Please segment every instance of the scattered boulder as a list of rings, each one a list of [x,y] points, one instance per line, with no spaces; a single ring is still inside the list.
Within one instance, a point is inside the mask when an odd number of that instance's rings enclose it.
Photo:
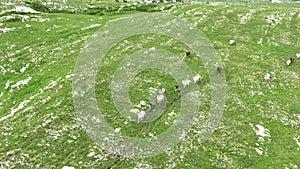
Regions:
[[[229,40],[229,44],[231,45],[235,45],[235,40]]]
[[[36,14],[41,13],[29,7],[21,6],[16,6],[15,8],[15,12],[18,13],[27,13]]]

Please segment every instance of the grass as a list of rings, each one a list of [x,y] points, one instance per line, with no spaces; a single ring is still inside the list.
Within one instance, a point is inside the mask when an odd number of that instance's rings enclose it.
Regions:
[[[49,9],[41,14],[23,14],[9,13],[1,15],[29,16],[29,20],[23,22],[19,19],[1,21],[0,28],[16,28],[9,32],[0,34],[0,119],[16,111],[13,115],[0,122],[0,168],[61,168],[65,166],[72,166],[76,168],[244,168],[300,168],[300,148],[295,139],[300,140],[300,99],[300,79],[300,60],[296,60],[290,67],[285,65],[286,60],[300,52],[300,16],[298,4],[228,4],[214,6],[210,3],[177,4],[173,3],[139,7],[133,5],[127,8],[123,3],[101,2],[91,2],[89,8],[82,7],[74,9],[71,3],[62,9],[54,8],[54,5],[44,4]],[[198,120],[185,140],[167,152],[148,159],[121,159],[116,155],[109,154],[90,139],[78,123],[72,97],[72,76],[77,57],[83,45],[98,28],[82,29],[95,24],[105,25],[108,21],[142,11],[159,11],[186,18],[193,23],[213,42],[217,44],[216,51],[223,61],[227,84],[227,97],[222,119],[218,128],[206,142],[199,144],[198,139],[202,136],[196,133],[202,128],[210,108],[210,92],[209,77],[200,60],[193,56],[185,61],[193,73],[198,73],[204,77],[204,82],[197,87],[201,94],[202,103],[197,116]],[[129,95],[133,103],[138,104],[142,100],[149,101],[150,87],[157,89],[162,87],[166,88],[169,107],[159,119],[147,124],[138,124],[127,120],[119,114],[111,100],[109,85],[115,70],[125,57],[143,48],[164,48],[183,58],[188,46],[167,36],[149,34],[130,37],[116,44],[105,57],[103,65],[98,69],[96,91],[98,103],[111,126],[121,128],[121,133],[130,136],[140,138],[150,137],[149,133],[156,135],[169,128],[176,118],[167,114],[173,111],[178,113],[180,102],[169,103],[179,95],[172,89],[176,82],[171,76],[158,70],[148,69],[142,72],[131,82]],[[269,130],[270,137],[263,137],[264,142],[255,131],[258,124]],[[33,78],[27,83],[18,87],[11,87],[16,83],[29,77]],[[271,73],[271,81],[265,82],[263,78],[266,73]],[[236,39],[236,45],[231,46],[227,43],[231,39]],[[1,9],[8,9],[12,6],[2,4]],[[257,147],[263,151],[262,156],[256,152]],[[19,71],[28,64],[24,72]],[[255,72],[261,72],[261,76],[256,76]],[[27,3],[31,8],[33,3]],[[262,46],[258,43],[262,39]],[[160,10],[163,5],[165,10]]]

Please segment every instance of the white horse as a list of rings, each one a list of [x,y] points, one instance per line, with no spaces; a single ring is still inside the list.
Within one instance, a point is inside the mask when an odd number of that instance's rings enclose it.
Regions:
[[[191,84],[191,80],[182,80],[183,87],[185,88]]]
[[[197,75],[193,77],[194,84],[195,83],[197,83],[199,81],[201,81],[199,80],[203,78],[199,75]]]
[[[143,120],[145,115],[145,111],[140,111],[138,114],[138,123],[139,123]]]

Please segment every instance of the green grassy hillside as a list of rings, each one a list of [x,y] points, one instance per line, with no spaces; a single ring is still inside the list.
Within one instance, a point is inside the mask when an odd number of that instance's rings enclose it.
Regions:
[[[288,67],[285,62],[291,57],[296,58],[296,53],[300,53],[300,4],[256,4],[174,3],[143,5],[92,1],[79,6],[67,4],[61,9],[52,4],[23,2],[23,4],[43,13],[31,14],[8,11],[14,8],[17,4],[1,3],[0,22],[0,168],[60,168],[67,166],[78,168],[206,168],[251,168],[255,169],[280,168],[298,169],[300,165],[300,58]],[[198,134],[207,118],[210,107],[211,87],[209,77],[200,60],[193,56],[185,61],[193,73],[198,73],[204,78],[198,89],[201,93],[201,104],[195,124],[185,140],[166,152],[151,158],[139,159],[132,159],[110,154],[94,142],[79,125],[73,102],[72,91],[72,79],[78,55],[81,49],[90,36],[109,21],[139,12],[157,12],[166,13],[185,18],[196,25],[216,46],[216,52],[223,61],[227,92],[226,103],[222,118],[218,127],[209,139],[200,144],[198,140],[202,136]],[[105,57],[96,77],[96,96],[98,104],[111,126],[121,129],[121,133],[133,137],[142,138],[161,133],[168,128],[176,118],[171,114],[179,112],[180,101],[176,101],[168,107],[161,118],[148,124],[139,124],[127,121],[119,115],[113,103],[109,88],[113,73],[126,55],[131,54],[142,48],[164,48],[183,57],[189,46],[177,40],[166,36],[149,34],[130,37],[116,44]],[[176,83],[170,75],[159,71],[150,69],[140,73],[130,85],[129,95],[132,102],[138,105],[143,100],[148,103],[149,89],[167,88],[168,104],[179,95],[172,89]],[[264,77],[268,72],[271,76],[269,81],[265,81]],[[231,39],[236,41],[236,45],[228,45]]]

